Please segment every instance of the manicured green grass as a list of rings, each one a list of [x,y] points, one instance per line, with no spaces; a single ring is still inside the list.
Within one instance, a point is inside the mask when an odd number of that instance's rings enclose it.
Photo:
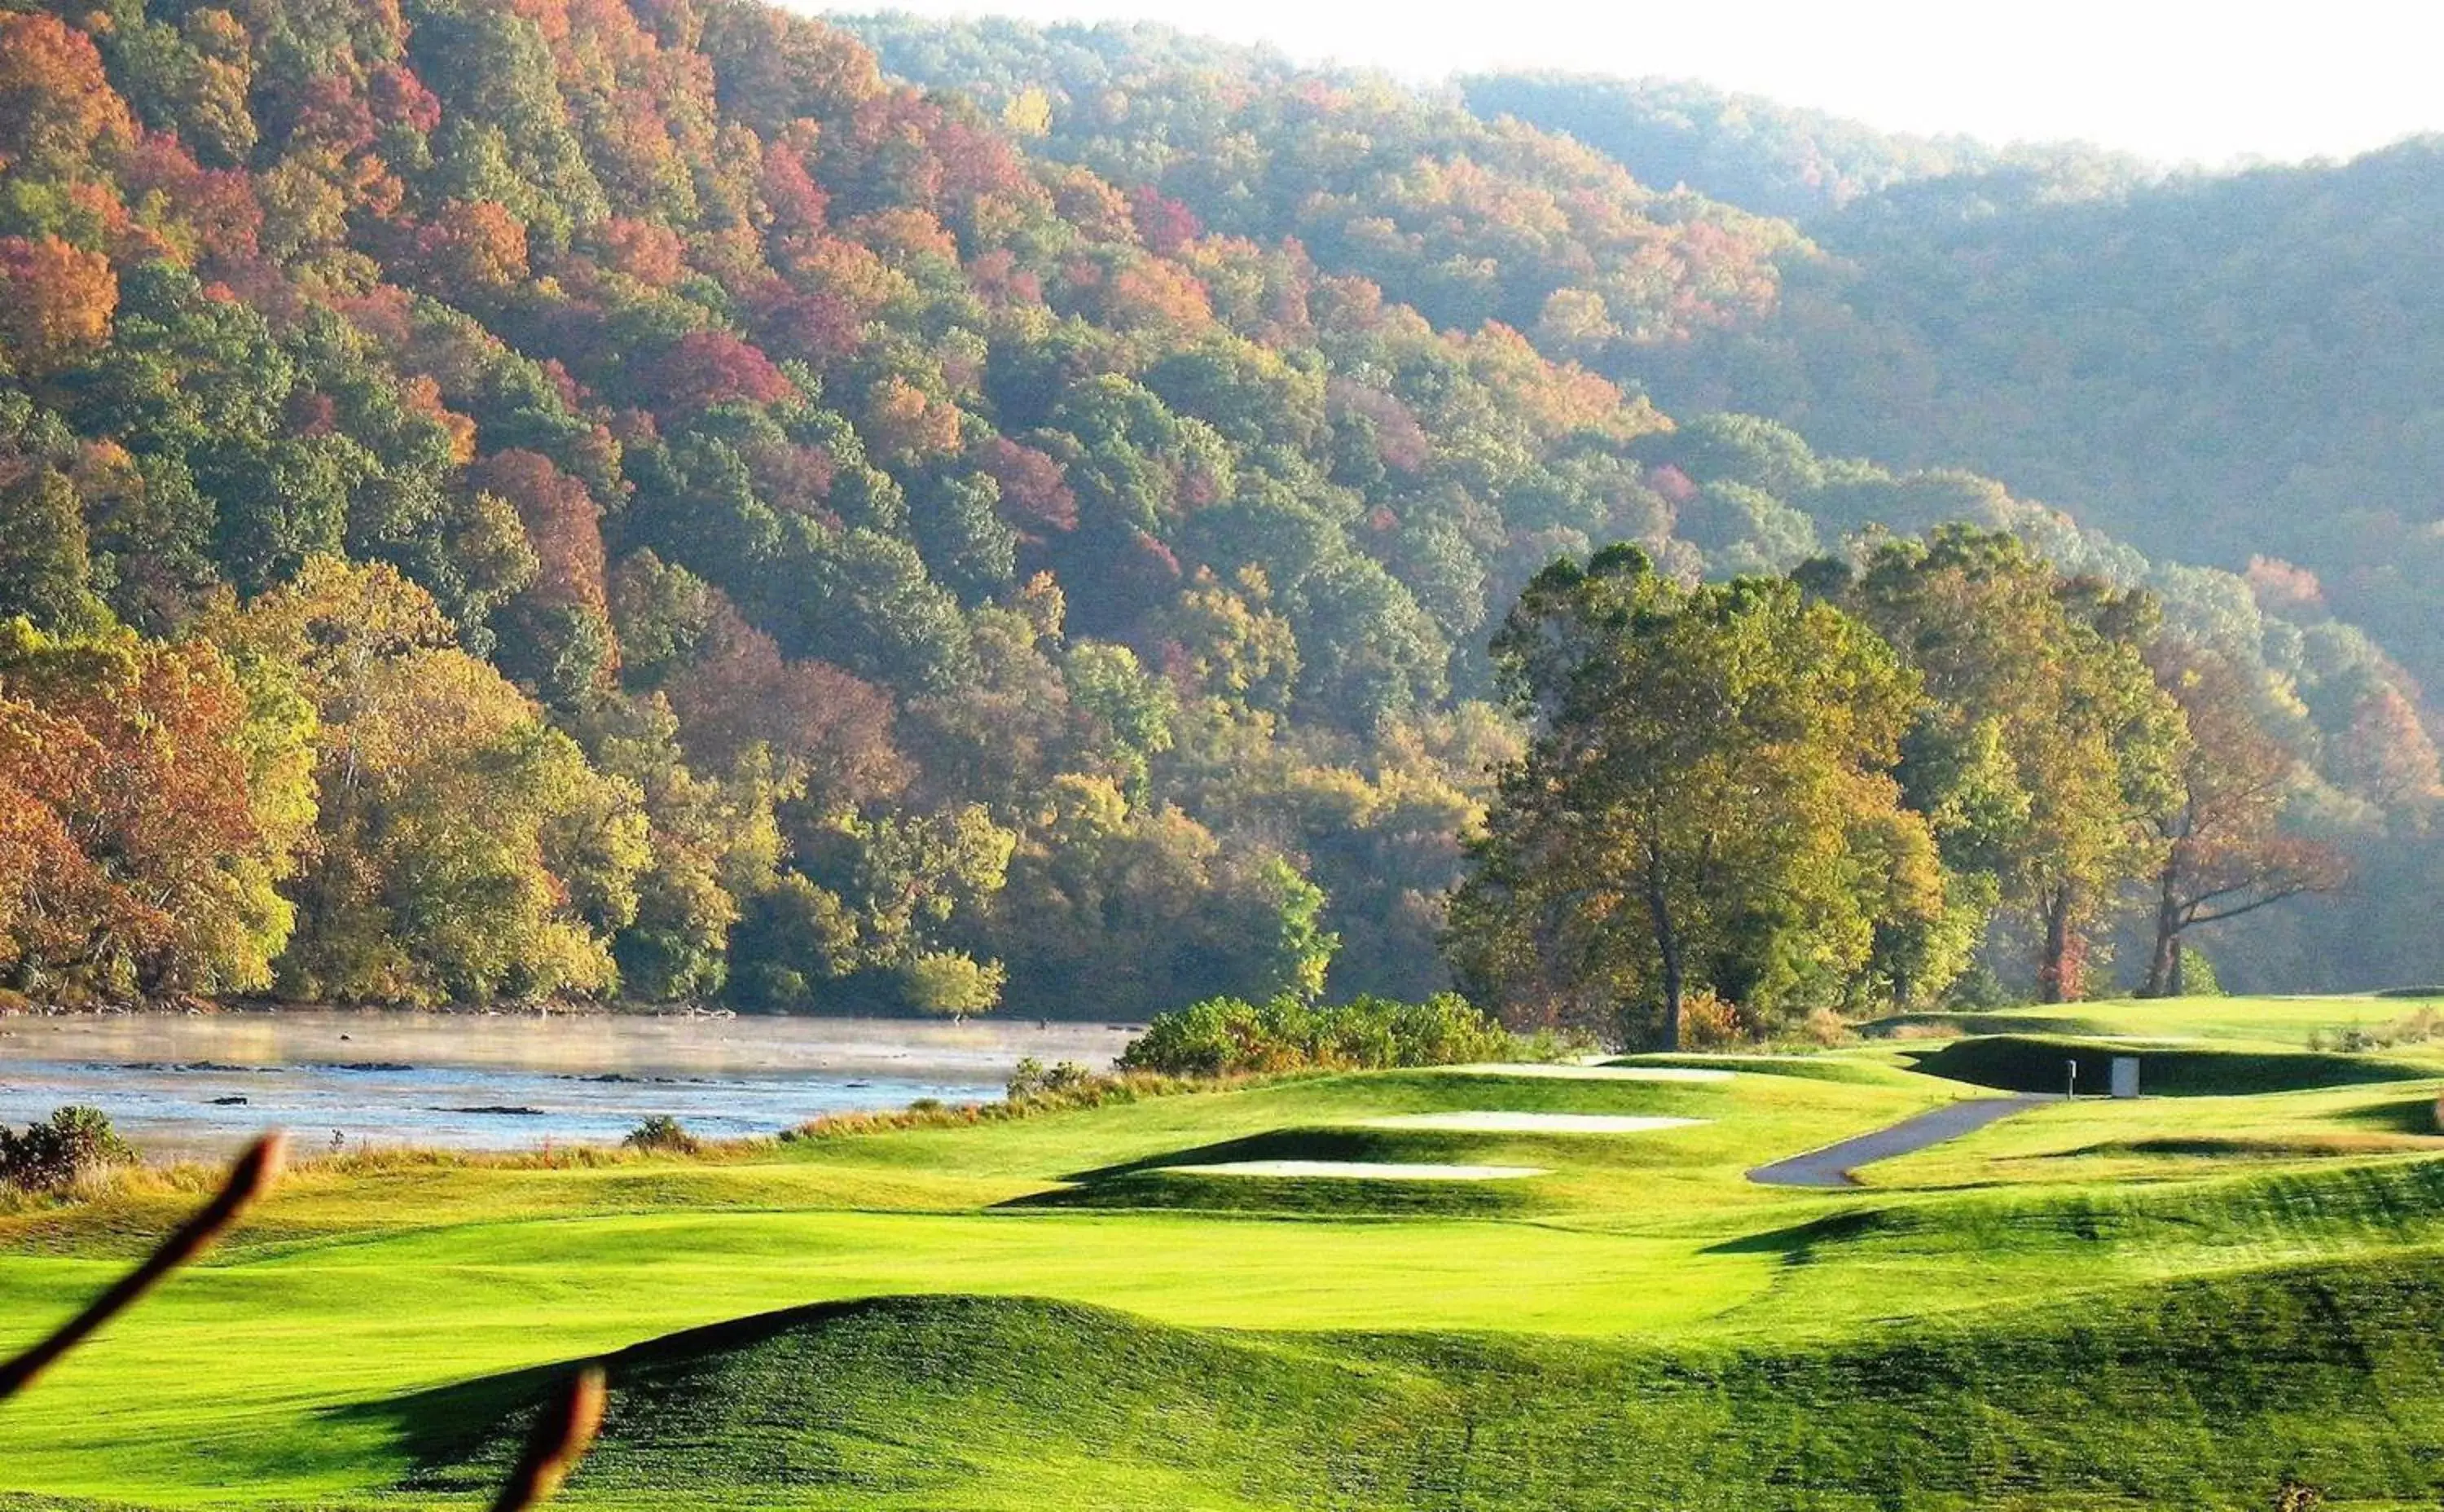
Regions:
[[[2096,1505],[2266,1507],[2286,1477],[2312,1481],[2356,1500],[2423,1502],[2444,1440],[2444,1400],[2432,1384],[2444,1356],[2444,1289],[2410,1265],[2280,1271],[2137,1294],[2039,1324],[1983,1318],[1962,1326],[1916,1324],[1823,1349],[1684,1347],[1510,1337],[1307,1337],[1176,1330],[1106,1311],[1032,1301],[896,1299],[781,1314],[659,1342],[614,1360],[617,1410],[586,1478],[587,1502],[645,1508],[696,1496],[770,1506],[1084,1507],[2052,1507]],[[377,1411],[414,1449],[413,1488],[472,1494],[499,1474],[513,1437],[495,1427],[541,1384],[533,1373],[389,1403]],[[2376,1334],[2332,1325],[2337,1318],[2384,1318]]]
[[[2362,995],[2265,998],[2212,997],[2161,1000],[2116,1000],[1975,1012],[1904,1015],[1867,1025],[1868,1033],[2062,1034],[2074,1036],[2238,1042],[2293,1048],[2306,1046],[2314,1037],[2331,1042],[2346,1031],[2380,1032],[2416,1019],[2424,1010],[2444,1010],[2444,999],[2400,998]],[[2444,1057],[2444,1040],[2438,1040],[2428,1053]],[[2416,1054],[2418,1045],[2401,1047]]]
[[[1987,1089],[1917,1072],[2116,1049],[2032,1038],[1940,1045],[1904,1042],[1793,1060],[1674,1059],[1738,1068],[1728,1082],[1658,1082],[1401,1072],[1304,1078],[1014,1120],[805,1140],[708,1160],[547,1168],[450,1164],[306,1168],[236,1239],[0,1412],[0,1508],[72,1503],[268,1508],[465,1506],[497,1469],[546,1372],[620,1351],[606,1438],[568,1498],[602,1507],[2267,1507],[2287,1474],[2372,1505],[2434,1506],[2444,1474],[2444,1172],[2431,1105],[2444,1074],[2407,1062],[2264,1050],[2287,1005],[2218,1005],[2240,1038],[2178,1047],[2202,1095],[2047,1105],[1939,1148],[1867,1169],[1858,1192],[1760,1188],[1745,1171]],[[72,1309],[193,1198],[139,1193],[0,1219],[0,1348]],[[1514,1164],[1550,1174],[1481,1184],[1191,1176],[1174,1164],[1279,1157]],[[1368,1117],[1478,1109],[1673,1116],[1696,1125],[1617,1135],[1363,1129]]]

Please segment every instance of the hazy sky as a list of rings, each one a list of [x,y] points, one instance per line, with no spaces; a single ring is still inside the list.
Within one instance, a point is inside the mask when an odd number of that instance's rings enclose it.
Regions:
[[[2444,130],[2444,0],[2333,0],[2279,7],[2234,0],[1670,0],[1657,4],[1514,0],[1402,5],[1291,0],[901,0],[896,8],[929,14],[1005,13],[1035,20],[1151,19],[1202,33],[1274,44],[1295,57],[1379,67],[1420,79],[1503,65],[1694,78],[1915,133],[1960,132],[1995,140],[2079,138],[2172,161],[2349,155],[2416,132]],[[809,9],[877,9],[874,4]]]

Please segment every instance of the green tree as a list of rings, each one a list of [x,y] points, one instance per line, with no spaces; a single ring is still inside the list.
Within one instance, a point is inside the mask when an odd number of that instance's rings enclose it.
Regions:
[[[1668,1045],[1678,1042],[1684,1000],[1700,989],[1735,1001],[1752,1017],[1836,997],[1868,962],[1879,919],[1940,912],[1922,823],[1902,808],[1892,772],[1916,703],[1916,681],[1865,626],[1786,582],[1756,579],[1688,589],[1659,575],[1635,548],[1611,548],[1583,568],[1565,559],[1537,576],[1496,638],[1497,658],[1513,696],[1537,731],[1525,759],[1505,772],[1469,877],[1453,900],[1448,942],[1465,982],[1514,1019],[1582,1023]]]
[[[0,616],[22,616],[45,629],[71,631],[93,626],[105,616],[89,587],[91,578],[87,536],[80,498],[71,479],[48,466],[29,465],[0,454]]]
[[[299,927],[280,963],[282,988],[293,997],[421,1005],[610,991],[617,984],[610,938],[637,917],[637,879],[651,859],[649,824],[635,784],[598,772],[572,739],[544,723],[540,710],[489,665],[455,648],[431,599],[389,570],[314,562],[296,584],[215,619],[210,633],[262,669],[281,669],[317,714],[320,827],[311,859],[293,883]]]
[[[580,727],[581,738],[601,772],[637,784],[649,824],[650,858],[636,877],[637,910],[612,941],[623,995],[647,1002],[698,1001],[716,997],[728,983],[730,936],[741,914],[741,901],[770,888],[784,848],[774,812],[782,788],[768,752],[757,746],[741,754],[728,772],[693,770],[680,745],[678,720],[660,694],[604,700],[588,710]]]
[[[1999,902],[2027,920],[2037,937],[2037,993],[2047,1003],[2077,998],[2082,991],[2091,931],[2126,884],[2155,873],[2166,847],[2157,823],[2175,805],[2185,736],[2180,710],[2151,673],[2139,651],[2155,628],[2155,602],[2142,593],[2114,591],[2092,580],[2064,578],[2014,536],[1948,526],[1922,542],[1890,542],[1876,549],[1840,601],[1885,636],[1921,677],[1930,699],[1908,741],[1902,779],[1914,806],[1929,817],[1951,867],[1991,876]]]

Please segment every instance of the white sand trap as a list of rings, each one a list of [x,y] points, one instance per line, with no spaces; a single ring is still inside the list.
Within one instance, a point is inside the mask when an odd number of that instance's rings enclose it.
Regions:
[[[1731,1079],[1735,1073],[1722,1069],[1684,1067],[1593,1065],[1565,1063],[1482,1063],[1444,1067],[1448,1071],[1460,1074],[1571,1079],[1618,1080],[1662,1082],[1719,1082]]]
[[[1383,1180],[1473,1181],[1528,1177],[1550,1173],[1543,1168],[1484,1165],[1275,1159],[1167,1167],[1161,1170],[1184,1173],[1258,1177],[1339,1178]]]
[[[1364,1120],[1362,1127],[1386,1130],[1567,1134],[1632,1134],[1694,1126],[1708,1120],[1671,1116],[1598,1115],[1486,1110],[1392,1116]]]

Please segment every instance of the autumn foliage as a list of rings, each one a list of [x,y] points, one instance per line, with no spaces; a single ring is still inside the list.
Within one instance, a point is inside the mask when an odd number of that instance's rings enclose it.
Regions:
[[[277,834],[268,819],[278,802],[256,803],[258,748],[248,702],[224,658],[209,645],[150,646],[125,635],[85,644],[57,642],[20,623],[0,633],[0,970],[17,992],[104,1000],[263,989],[290,929],[290,907],[273,892],[296,836]]]
[[[107,257],[47,235],[35,241],[21,237],[0,238],[0,357],[30,378],[51,373],[106,342],[120,290]]]
[[[365,4],[27,1],[0,13],[0,988],[77,1003],[262,991],[369,1004],[622,996],[774,1008],[1142,1013],[1220,994],[1441,991],[1447,899],[1525,726],[1504,708],[1489,638],[1514,599],[1554,559],[1636,542],[1662,581],[1790,574],[1871,526],[1916,533],[1960,516],[2013,532],[2073,577],[2136,581],[2151,568],[1988,480],[1830,458],[1754,417],[1657,410],[1645,375],[1705,340],[1737,341],[1786,308],[1794,229],[1685,191],[1659,191],[1583,144],[1397,88],[1115,36],[1109,58],[1011,27],[914,46],[901,18],[835,25],[750,0],[416,0]],[[2444,795],[2416,686],[2326,607],[2338,583],[2272,562],[2168,582],[2165,612],[2245,662],[2304,765],[2283,801],[2357,837],[2420,833]],[[2118,866],[2082,872],[2071,934],[2100,933],[2141,815],[2107,837]]]

